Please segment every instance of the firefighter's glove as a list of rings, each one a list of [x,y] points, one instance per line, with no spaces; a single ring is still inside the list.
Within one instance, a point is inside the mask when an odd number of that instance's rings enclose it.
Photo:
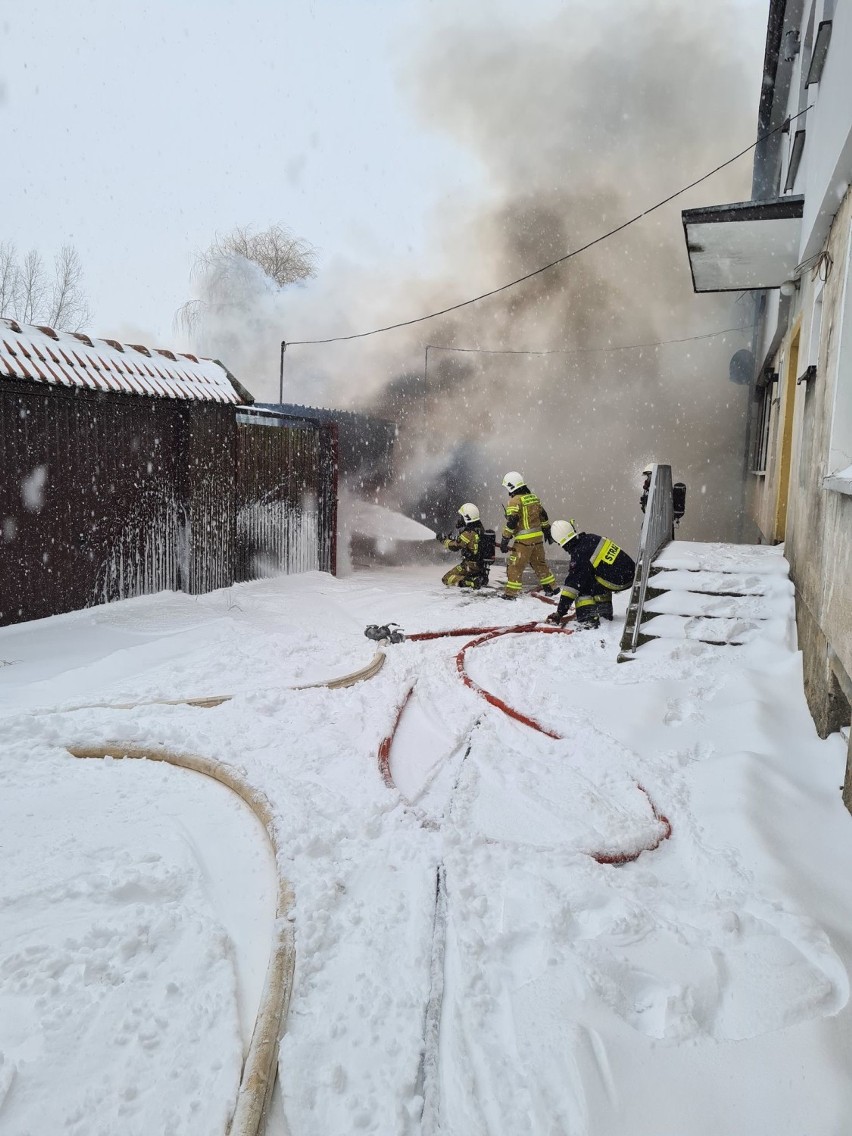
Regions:
[[[556,611],[547,616],[546,622],[557,626],[561,626],[564,617],[560,615],[558,611]]]
[[[499,546],[501,553],[507,554],[509,550],[509,542],[507,538],[501,539]]]
[[[548,527],[543,529],[544,539],[549,544],[554,544],[555,541],[551,533],[550,527]]]

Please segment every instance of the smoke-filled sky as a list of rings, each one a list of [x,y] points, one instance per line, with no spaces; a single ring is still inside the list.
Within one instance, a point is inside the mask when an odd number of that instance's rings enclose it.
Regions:
[[[191,252],[234,225],[282,221],[319,247],[319,275],[308,286],[276,295],[251,273],[241,275],[231,309],[202,325],[200,350],[221,356],[260,400],[277,394],[278,340],[351,333],[437,309],[494,287],[599,235],[717,164],[753,140],[767,3],[731,0],[702,4],[673,0],[528,1],[364,0],[360,3],[191,0],[120,6],[100,0],[70,6],[36,2],[4,13],[5,62],[0,77],[0,111],[18,158],[19,177],[2,179],[4,238],[48,254],[65,241],[77,243],[87,276],[96,332],[182,344],[170,321],[190,291]],[[749,322],[749,308],[728,296],[693,296],[680,221],[681,208],[748,197],[751,161],[746,159],[608,242],[520,287],[443,319],[356,343],[288,350],[285,399],[313,404],[366,407],[402,422],[395,493],[401,505],[438,523],[447,497],[477,498],[496,522],[502,472],[520,467],[556,514],[626,539],[636,524],[636,473],[647,459],[670,460],[691,487],[685,536],[727,536],[741,467],[744,392],[727,381],[728,360],[745,336],[609,353],[597,348],[689,336]],[[431,353],[424,383],[425,344],[566,351],[539,357]]]

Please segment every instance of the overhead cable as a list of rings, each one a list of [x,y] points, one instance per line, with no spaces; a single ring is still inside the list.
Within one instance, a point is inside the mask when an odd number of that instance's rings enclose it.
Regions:
[[[803,110],[787,118],[783,123],[760,136],[751,144],[708,172],[612,229],[594,238],[583,245],[507,283],[468,299],[424,315],[362,332],[311,340],[282,340],[282,355],[287,346],[306,345],[322,345],[359,339],[418,324],[461,309],[508,290],[537,276],[573,258],[622,231],[713,176],[754,149],[762,142],[776,133],[789,129],[790,123],[805,114],[812,106],[808,106]]]
[[[502,355],[528,355],[537,356],[560,355],[571,355],[589,353],[604,353],[686,343],[720,336],[729,333],[752,330],[750,325],[722,329],[712,332],[681,338],[668,339],[639,343],[568,349],[498,349],[448,346],[431,344],[426,345],[425,352],[434,351]]]

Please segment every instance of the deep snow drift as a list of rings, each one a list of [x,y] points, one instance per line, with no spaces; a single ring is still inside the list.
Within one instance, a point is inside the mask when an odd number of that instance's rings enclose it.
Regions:
[[[341,580],[315,573],[246,585],[196,598],[169,593],[0,630],[0,851],[0,1130],[5,1134],[174,1132],[220,1136],[233,1098],[268,947],[274,892],[271,866],[252,817],[226,791],[194,775],[147,763],[75,761],[66,744],[162,744],[235,764],[274,802],[296,896],[297,974],[279,1068],[289,1136],[416,1133],[569,1136],[839,1136],[852,1113],[852,1017],[847,1000],[852,955],[852,821],[839,800],[845,749],[839,738],[818,741],[804,703],[789,590],[777,584],[754,606],[788,633],[727,648],[681,639],[647,645],[632,664],[615,664],[620,621],[593,634],[507,636],[468,653],[470,676],[565,739],[544,737],[509,719],[461,684],[453,660],[464,639],[397,644],[377,678],[345,690],[291,688],[356,669],[373,655],[363,626],[395,619],[408,631],[540,621],[549,609],[529,595],[512,604],[442,590],[439,567],[366,572]],[[640,847],[654,821],[638,782],[672,823],[671,839],[622,867],[596,863],[595,850]],[[376,754],[411,683],[416,684],[390,752],[394,790],[381,781]],[[117,710],[104,705],[222,694],[235,696],[215,709],[152,704]],[[713,568],[673,562],[672,573]],[[445,884],[435,913],[438,866]]]

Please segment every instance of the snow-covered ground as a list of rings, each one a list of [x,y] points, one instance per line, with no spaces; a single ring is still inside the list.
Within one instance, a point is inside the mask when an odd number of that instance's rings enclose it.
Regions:
[[[460,682],[454,656],[465,639],[395,644],[377,677],[344,690],[292,688],[357,669],[374,655],[363,626],[395,620],[409,632],[542,620],[549,609],[529,595],[512,604],[443,590],[439,568],[384,569],[337,580],[317,572],[245,585],[198,598],[164,593],[0,631],[0,1131],[5,1136],[175,1133],[222,1136],[263,976],[274,910],[274,870],[255,819],[228,791],[196,775],[153,763],[74,760],[68,744],[162,745],[232,763],[273,802],[296,900],[297,975],[280,1060],[281,1102],[271,1132],[300,1136],[427,1133],[466,1136],[842,1136],[852,1117],[852,1034],[848,974],[852,958],[852,821],[839,800],[846,748],[839,737],[818,741],[804,702],[789,592],[781,573],[767,589],[754,583],[755,560],[740,565],[750,615],[787,631],[726,648],[682,637],[650,643],[628,664],[615,663],[621,619],[597,633],[504,636],[468,653],[471,678],[560,737],[547,737],[507,718]],[[680,551],[668,567],[670,594],[700,574],[710,594],[713,573],[737,569]],[[621,867],[597,863],[594,853],[639,848],[657,828],[648,799],[672,822],[671,838]],[[382,781],[376,755],[412,682],[416,684],[390,753],[394,790]],[[725,616],[725,606],[661,601],[659,619]],[[161,704],[114,706],[228,693],[234,697],[213,709]]]

